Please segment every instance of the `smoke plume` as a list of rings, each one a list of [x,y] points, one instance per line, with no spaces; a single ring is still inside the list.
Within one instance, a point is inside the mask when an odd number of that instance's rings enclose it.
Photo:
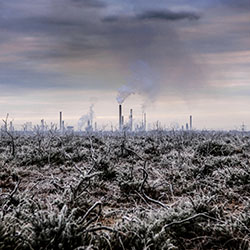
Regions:
[[[125,101],[126,98],[132,94],[135,94],[134,90],[130,87],[132,86],[125,85],[122,85],[122,87],[118,89],[118,94],[116,98],[118,103],[121,104]]]
[[[153,72],[149,65],[145,62],[141,60],[133,64],[130,69],[131,73],[128,80],[127,79],[127,84],[123,85],[122,86],[122,87],[118,89],[117,102],[121,105],[125,100],[128,97],[132,94],[138,94],[143,96],[147,99],[154,101],[158,91],[157,84],[157,80],[154,76]]]
[[[78,122],[78,130],[81,131],[84,125],[87,125],[89,121],[91,128],[93,124],[94,113],[94,109],[93,111],[94,104],[92,104],[89,108],[89,112],[86,114],[82,116],[81,117]]]

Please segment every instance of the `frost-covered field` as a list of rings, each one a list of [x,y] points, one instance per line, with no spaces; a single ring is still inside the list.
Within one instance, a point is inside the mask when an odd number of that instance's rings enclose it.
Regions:
[[[55,132],[44,134],[39,132],[28,135],[2,133],[0,145],[0,249],[149,249],[249,249],[250,245],[250,133],[204,132],[170,132],[156,131],[132,135],[101,133],[78,135],[60,135]]]

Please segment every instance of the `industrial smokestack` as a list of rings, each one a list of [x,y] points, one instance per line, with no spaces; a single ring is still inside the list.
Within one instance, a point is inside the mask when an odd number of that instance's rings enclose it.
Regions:
[[[192,129],[192,115],[190,115],[190,122],[189,127],[191,131]]]
[[[121,132],[122,128],[122,106],[120,103],[119,108],[119,129]]]
[[[134,110],[130,109],[130,114],[129,118],[130,124],[129,123],[130,127],[130,131],[133,131],[133,111]]]
[[[60,131],[62,131],[62,112],[60,110],[59,117],[59,123]]]

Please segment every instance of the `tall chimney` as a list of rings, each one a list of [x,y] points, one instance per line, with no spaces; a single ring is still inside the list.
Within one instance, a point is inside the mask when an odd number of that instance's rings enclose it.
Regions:
[[[62,112],[60,111],[59,117],[60,115],[59,122],[60,131],[62,131]]]
[[[192,129],[192,115],[190,115],[190,122],[189,127],[191,131]]]
[[[130,131],[133,131],[133,111],[134,110],[130,109],[130,115],[129,119],[130,123]]]
[[[121,132],[122,128],[122,106],[120,103],[119,108],[119,129]]]

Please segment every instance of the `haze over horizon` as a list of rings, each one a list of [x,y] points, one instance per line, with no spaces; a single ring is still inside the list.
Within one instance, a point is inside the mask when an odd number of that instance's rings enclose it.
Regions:
[[[18,127],[27,120],[38,124],[42,118],[49,122],[58,122],[58,111],[63,111],[66,124],[76,125],[79,118],[88,112],[90,104],[94,104],[95,120],[101,125],[113,123],[117,127],[118,119],[118,102],[124,102],[124,115],[128,117],[130,108],[134,109],[136,119],[141,120],[142,107],[146,110],[149,124],[159,121],[169,127],[176,122],[181,125],[188,121],[189,114],[193,115],[195,128],[233,129],[240,127],[243,122],[250,130],[250,0],[178,0],[139,1],[103,0],[19,0],[4,1],[0,0],[0,116],[3,120],[8,112]]]

